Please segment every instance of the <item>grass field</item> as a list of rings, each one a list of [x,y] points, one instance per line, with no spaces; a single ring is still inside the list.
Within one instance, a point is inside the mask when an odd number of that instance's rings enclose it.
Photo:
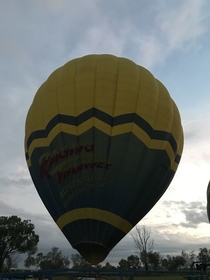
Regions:
[[[187,279],[182,276],[144,276],[146,277],[142,276],[144,277],[135,277],[135,280],[182,280]]]
[[[134,277],[133,280],[209,280],[210,278],[210,276],[200,275],[195,275],[193,276],[191,275],[191,278],[188,278],[190,275],[163,275],[153,276],[147,275],[149,276],[144,276]],[[128,278],[124,277],[121,279],[118,277],[115,277],[111,278],[105,278],[104,280],[128,280]],[[97,278],[95,279],[97,280]]]
[[[162,274],[156,275],[150,275],[134,276],[132,280],[210,280],[210,275],[204,275],[197,273],[199,274],[193,274],[193,276],[190,272],[189,274],[178,275],[166,275]],[[131,277],[130,279],[124,276],[123,278],[116,276],[112,277],[108,277],[100,278],[95,278],[95,280],[131,280]],[[85,280],[84,278],[81,280]]]
[[[189,280],[206,280],[210,279],[210,277],[203,275],[197,275],[191,276],[193,278],[187,278],[190,276],[177,275],[163,275],[153,276],[147,275],[149,276],[144,276],[134,277],[133,280]],[[124,277],[121,279],[118,277],[110,277],[102,279],[104,280],[128,280],[128,278]],[[97,278],[95,279],[97,280]],[[102,280],[101,278],[100,280]]]
[[[187,280],[187,278],[183,276],[177,275],[161,275],[157,276],[143,276],[133,277],[133,280]],[[79,278],[82,280],[115,280],[129,280],[128,278],[124,277],[120,278],[121,277],[114,277],[95,278]],[[58,277],[52,277],[52,280],[64,280],[64,277],[60,276],[62,277],[56,276]],[[65,277],[65,280],[69,280],[69,277]]]

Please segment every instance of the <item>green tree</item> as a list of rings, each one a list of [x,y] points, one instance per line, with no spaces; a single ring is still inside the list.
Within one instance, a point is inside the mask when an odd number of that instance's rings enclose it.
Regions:
[[[5,216],[1,216],[0,219],[0,272],[10,268],[12,264],[12,260],[14,259],[15,254],[19,253],[19,254],[28,252],[35,253],[37,249],[37,245],[39,241],[39,236],[35,232],[35,226],[28,220],[21,220],[21,218],[16,216],[11,216],[9,217]]]
[[[179,255],[174,257],[173,258],[175,265],[175,270],[179,269],[184,267],[186,262],[184,258],[182,257],[184,256]]]
[[[161,260],[161,263],[162,267],[163,267],[168,270],[174,271],[180,269],[180,268],[185,266],[185,260],[182,256],[178,255],[180,256],[171,256],[167,255],[167,257]]]
[[[107,263],[101,268],[104,269],[111,270],[112,269],[116,269],[116,267],[111,265],[109,262],[105,262]]]
[[[59,247],[53,247],[52,246],[51,251],[44,255],[42,252],[37,253],[37,254],[34,258],[30,253],[25,261],[25,267],[35,266],[36,267],[42,269],[40,270],[53,269],[61,269],[68,268],[70,264],[68,257],[63,255],[62,251],[57,248]]]
[[[139,268],[140,264],[140,262],[139,257],[135,255],[132,255],[127,257],[128,267],[131,268],[136,268],[134,269]]]
[[[169,261],[167,257],[163,257],[165,258],[161,258],[160,262],[162,267],[163,268],[167,270],[169,270]]]
[[[192,264],[196,259],[196,255],[195,255],[194,251],[192,251],[188,253],[187,252],[183,250],[181,253],[181,256],[184,258],[185,262],[185,268],[190,268]]]
[[[149,265],[155,270],[156,269],[159,267],[161,258],[159,253],[158,252],[154,252],[150,251],[151,252],[148,252],[147,256]]]
[[[199,251],[198,256],[197,256],[199,261],[205,261],[203,262],[208,261],[210,261],[210,250],[204,247],[205,248],[199,248]]]
[[[127,269],[135,268],[135,269],[139,267],[140,264],[138,256],[135,255],[131,255],[126,258],[128,259],[121,259],[118,264],[118,268]]]
[[[126,269],[129,268],[129,265],[127,260],[125,259],[121,259],[118,264],[119,266],[118,267],[122,269]]]
[[[91,266],[91,264],[84,259],[80,254],[72,254],[71,257],[73,268],[90,268]]]
[[[135,269],[139,267],[139,263],[140,263],[138,256],[134,255],[131,255],[127,257],[127,260],[123,259],[120,260],[118,264],[119,265],[118,268],[123,269]],[[132,280],[134,279],[132,273],[128,275],[126,275],[126,277],[127,279]]]

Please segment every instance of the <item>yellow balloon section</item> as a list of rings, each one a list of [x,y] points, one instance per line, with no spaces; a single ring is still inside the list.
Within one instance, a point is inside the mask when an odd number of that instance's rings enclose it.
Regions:
[[[72,246],[87,260],[94,265],[103,261],[112,249],[152,208],[167,189],[177,169],[181,157],[183,146],[183,133],[178,109],[164,86],[146,69],[125,58],[121,58],[110,55],[90,55],[75,59],[56,70],[40,88],[36,94],[27,116],[25,135],[25,150],[28,167],[35,186],[45,206]]]

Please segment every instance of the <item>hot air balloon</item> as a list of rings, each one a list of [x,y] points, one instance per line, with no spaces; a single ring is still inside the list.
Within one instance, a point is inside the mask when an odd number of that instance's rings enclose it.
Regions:
[[[209,222],[210,222],[210,181],[209,181],[207,189],[207,214]]]
[[[183,146],[183,132],[179,113],[177,107],[163,84],[159,81],[147,70],[128,59],[106,54],[99,55],[89,55],[71,60],[61,67],[54,71],[38,90],[27,115],[25,129],[25,153],[28,167],[33,181],[38,193],[47,209],[56,223],[70,243],[84,258],[92,264],[97,264],[105,259],[114,246],[149,212],[167,189],[177,169],[181,157]]]

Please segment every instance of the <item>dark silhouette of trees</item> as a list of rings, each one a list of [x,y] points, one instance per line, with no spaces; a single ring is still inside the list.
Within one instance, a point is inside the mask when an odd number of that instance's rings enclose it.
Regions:
[[[44,255],[42,252],[39,252],[34,258],[30,253],[28,256],[26,260],[25,261],[25,267],[35,266],[36,267],[42,269],[40,270],[53,269],[61,269],[68,268],[70,264],[70,262],[68,258],[68,256],[64,256],[61,250],[60,250],[56,247],[52,247],[51,251]]]
[[[39,241],[39,236],[35,232],[35,226],[28,220],[23,220],[19,217],[15,216],[5,217],[7,216],[1,216],[0,219],[0,272],[5,270],[9,270],[14,263],[15,254],[20,253],[18,254],[30,252],[31,253],[35,253],[37,249],[37,245]]]
[[[71,268],[90,268],[91,266],[91,264],[84,259],[80,254],[72,254],[71,257],[72,265],[74,266]]]
[[[175,256],[171,256],[167,255],[167,257],[162,259],[161,262],[162,267],[168,270],[173,271],[177,270],[185,266],[186,261],[185,260],[182,255]]]
[[[134,255],[132,255],[128,257],[127,260],[129,268],[135,268],[135,269],[139,268],[140,264],[140,262],[138,256]]]
[[[208,249],[204,247],[205,248],[199,248],[198,259],[200,261],[210,261],[210,249]]]
[[[194,252],[195,251],[190,251],[189,253],[184,250],[182,250],[181,255],[184,259],[185,261],[185,268],[190,268],[193,262],[196,261],[197,258]]]
[[[112,265],[108,262],[107,261],[105,265],[100,268],[104,269],[111,270],[113,269],[116,269],[116,267]]]
[[[157,270],[160,265],[161,257],[159,253],[157,252],[149,251],[147,255],[147,256],[149,267],[150,265],[153,270]]]
[[[136,269],[139,268],[140,262],[138,256],[134,255],[131,255],[126,258],[128,259],[121,259],[118,264],[118,268],[126,269],[130,269],[132,268]]]
[[[143,226],[140,227],[136,226],[136,231],[135,235],[132,235],[136,249],[140,259],[144,266],[146,271],[148,270],[148,253],[153,250],[154,242],[153,238],[152,240],[151,238],[151,234],[150,230]]]

